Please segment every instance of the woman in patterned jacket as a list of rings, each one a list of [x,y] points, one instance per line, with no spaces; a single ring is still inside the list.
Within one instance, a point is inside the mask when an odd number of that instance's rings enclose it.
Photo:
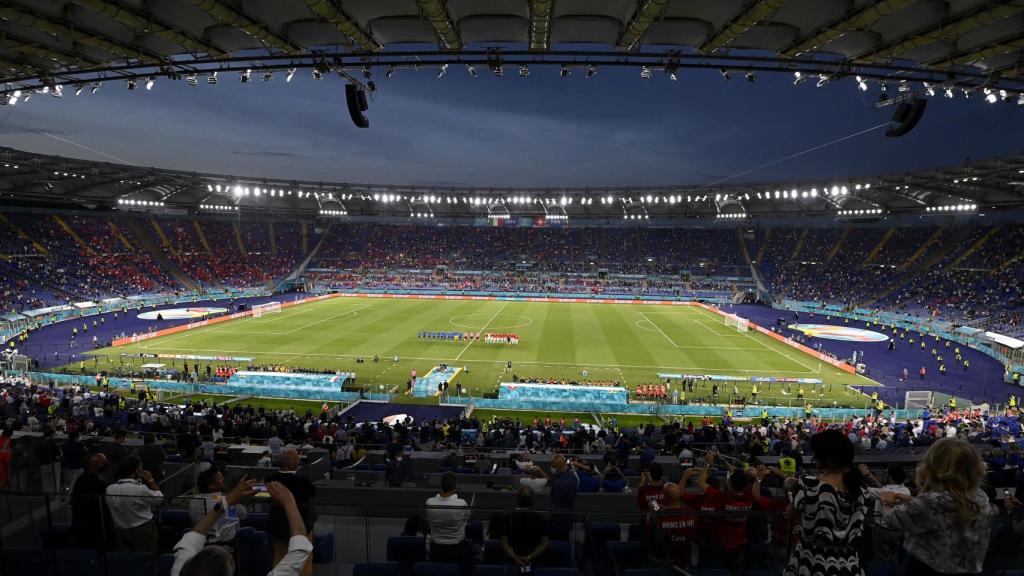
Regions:
[[[881,495],[883,503],[892,504],[903,503],[887,512],[885,517],[891,528],[903,534],[903,547],[911,556],[910,574],[928,576],[948,574],[976,574],[981,572],[988,547],[994,510],[980,486],[986,476],[986,467],[977,451],[967,442],[953,438],[943,438],[931,446],[917,472],[920,494],[916,498],[884,491]]]

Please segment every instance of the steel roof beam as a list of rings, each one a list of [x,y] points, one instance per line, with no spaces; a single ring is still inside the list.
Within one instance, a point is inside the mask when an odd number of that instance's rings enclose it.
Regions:
[[[617,42],[617,47],[632,50],[637,48],[640,44],[644,35],[651,24],[662,15],[668,3],[668,0],[645,0],[638,8],[634,14],[633,18],[626,27]]]
[[[448,14],[446,7],[443,0],[417,0],[418,5],[421,13],[430,22],[438,36],[439,44],[443,50],[457,50],[462,48],[463,44],[460,36]]]
[[[966,65],[985,58],[991,58],[1024,50],[1024,37],[1010,41],[998,43],[955,57],[951,61],[951,65]],[[1018,64],[1016,62],[1008,66],[1012,67]]]
[[[14,8],[0,8],[0,18],[16,24],[67,39],[80,44],[108,52],[126,59],[135,59],[141,62],[154,62],[160,60],[159,56],[140,49],[126,46],[101,37],[95,36],[25,11]]]
[[[529,39],[529,49],[532,51],[541,51],[548,50],[550,46],[550,31],[553,0],[531,0],[529,7],[530,20]]]
[[[334,26],[336,30],[353,41],[365,50],[373,52],[381,49],[382,45],[378,42],[365,31],[360,28],[357,23],[341,10],[332,2],[325,0],[303,0],[308,8],[315,14]]]
[[[738,15],[725,27],[715,35],[698,47],[698,51],[705,53],[712,52],[726,46],[749,29],[769,19],[787,0],[757,0]]]
[[[162,26],[155,26],[151,18],[144,18],[119,6],[103,0],[71,0],[77,5],[110,18],[120,23],[137,33],[144,33],[151,34],[169,42],[179,45],[195,53],[205,53],[211,56],[224,56],[229,53],[217,48],[208,42],[204,43],[185,33]]]
[[[943,23],[928,31],[910,37],[888,47],[856,58],[863,59],[895,58],[908,51],[930,45],[943,40],[954,41],[972,30],[1004,19],[1024,11],[1024,0],[1012,0],[974,13],[968,16],[952,21]]]
[[[274,48],[287,53],[302,52],[303,48],[280,36],[270,31],[266,26],[255,21],[243,14],[217,0],[189,0],[189,2],[216,20],[219,24],[232,26],[239,29],[260,41],[269,48]]]
[[[903,8],[916,0],[880,0],[869,5],[862,9],[831,25],[809,38],[800,40],[794,45],[782,50],[780,53],[789,58],[808,51],[818,49],[825,44],[842,36],[849,32],[865,29],[882,18]]]
[[[54,61],[63,66],[71,66],[84,61],[95,65],[103,64],[94,59],[86,57],[80,54],[70,54],[60,51],[40,46],[33,42],[25,40],[4,32],[2,44],[5,47],[25,55]]]

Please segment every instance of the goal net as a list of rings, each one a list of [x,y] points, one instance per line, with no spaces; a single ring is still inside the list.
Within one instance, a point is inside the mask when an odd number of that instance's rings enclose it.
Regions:
[[[740,332],[748,332],[748,320],[732,314],[728,314],[724,316],[724,321],[725,325],[733,328]]]
[[[276,301],[262,304],[257,304],[252,307],[252,316],[257,318],[270,313],[277,313],[281,311],[281,303]]]

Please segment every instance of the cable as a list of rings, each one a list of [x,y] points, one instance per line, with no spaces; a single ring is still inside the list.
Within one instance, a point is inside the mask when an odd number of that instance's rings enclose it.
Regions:
[[[769,162],[715,181],[707,184],[703,184],[695,189],[698,190],[714,186],[719,184],[751,173],[807,154],[838,143],[870,132],[890,125],[892,123],[888,121],[878,125],[831,141],[790,155],[774,161]]]

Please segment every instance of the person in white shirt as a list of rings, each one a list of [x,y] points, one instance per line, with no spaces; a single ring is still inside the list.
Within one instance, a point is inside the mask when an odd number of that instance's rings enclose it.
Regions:
[[[223,504],[225,497],[223,493],[224,475],[219,469],[209,469],[199,474],[197,480],[197,496],[190,500],[190,517],[195,524],[219,503]],[[247,511],[244,505],[236,503],[233,507],[229,507],[211,528],[207,535],[209,543],[229,543],[235,539],[241,521],[247,517]]]
[[[143,470],[139,459],[133,455],[123,459],[117,471],[118,481],[106,488],[106,501],[115,530],[115,540],[118,550],[153,553],[157,552],[158,538],[157,530],[153,520],[153,508],[160,505],[164,500],[164,496],[149,471]]]
[[[275,431],[274,435],[267,440],[267,446],[270,448],[271,456],[275,457],[279,455],[284,445],[284,442],[278,436]]]
[[[521,478],[519,482],[522,485],[530,487],[534,494],[541,493],[548,484],[549,478],[545,472],[538,466],[531,466],[533,467],[526,469],[527,477]]]
[[[426,514],[430,527],[430,533],[428,537],[429,557],[433,563],[460,563],[462,575],[471,574],[473,556],[470,544],[465,537],[466,524],[470,518],[470,510],[466,501],[456,495],[456,475],[452,472],[445,472],[441,478],[441,493],[426,501]]]
[[[235,573],[235,563],[231,552],[219,545],[206,545],[208,533],[218,521],[226,508],[230,508],[254,494],[253,486],[257,481],[244,478],[225,498],[222,505],[217,505],[199,520],[191,531],[185,534],[174,547],[174,561],[169,576],[204,576],[212,574],[230,576]],[[287,517],[291,535],[288,544],[288,550],[284,557],[273,567],[267,576],[296,576],[301,573],[314,547],[306,535],[306,528],[293,496],[287,488],[276,482],[268,482],[267,489],[271,496],[284,510]]]

